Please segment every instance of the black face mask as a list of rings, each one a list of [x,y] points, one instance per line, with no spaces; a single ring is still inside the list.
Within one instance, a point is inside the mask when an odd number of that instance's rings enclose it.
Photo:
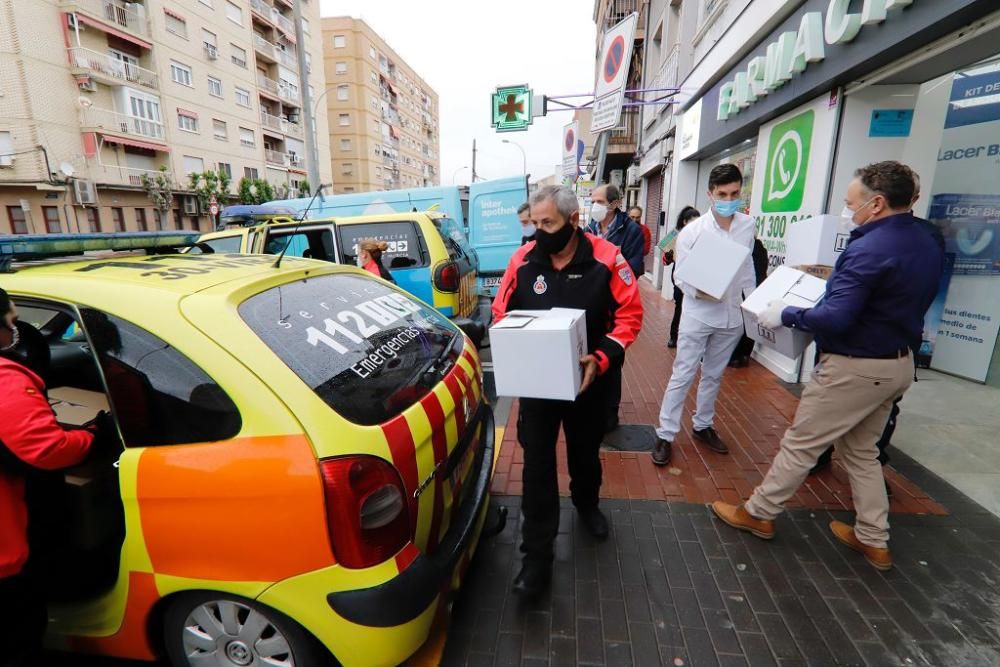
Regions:
[[[557,232],[549,233],[539,229],[535,230],[534,238],[540,251],[548,255],[552,255],[557,254],[563,250],[570,241],[575,231],[575,227],[572,223],[568,222],[561,228]]]

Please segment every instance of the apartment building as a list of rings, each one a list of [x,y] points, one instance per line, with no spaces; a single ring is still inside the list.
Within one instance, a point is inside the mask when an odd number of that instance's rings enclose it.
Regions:
[[[189,189],[188,173],[218,170],[231,175],[233,195],[242,176],[264,179],[276,186],[297,188],[306,175],[302,92],[292,3],[300,1],[305,34],[308,85],[323,91],[323,69],[307,64],[320,61],[319,0],[0,0],[0,234],[173,229],[210,229],[211,221]],[[156,176],[163,168],[174,181],[171,211],[164,219],[142,187],[142,175]],[[325,116],[317,119],[320,155],[328,154]],[[329,163],[323,159],[319,174],[329,182]]]
[[[340,193],[359,192],[440,185],[439,122],[438,95],[398,54],[362,20],[348,17],[322,18],[324,69],[328,88],[325,92],[329,131],[330,158],[335,192]]]

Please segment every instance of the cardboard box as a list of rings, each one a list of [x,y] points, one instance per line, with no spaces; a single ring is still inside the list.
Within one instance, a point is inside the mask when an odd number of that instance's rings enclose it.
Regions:
[[[586,314],[584,310],[556,308],[549,310],[513,310],[502,320],[490,328],[490,341],[497,395],[503,396],[574,401],[579,391],[582,379],[580,359],[587,354]]]
[[[801,265],[799,266],[794,266],[794,268],[808,274],[819,278],[823,280],[828,280],[833,273],[834,267],[830,266],[816,265]]]
[[[790,266],[835,266],[837,260],[847,245],[852,227],[849,221],[841,216],[829,215],[821,215],[792,223],[788,228],[785,239],[786,245],[785,265]]]
[[[812,334],[785,327],[770,329],[763,327],[758,320],[759,314],[763,312],[771,301],[781,299],[789,306],[812,307],[818,303],[825,293],[826,281],[786,266],[778,266],[770,275],[742,304],[742,311],[747,335],[763,345],[774,349],[783,355],[794,359],[800,356],[813,339]]]
[[[702,233],[696,241],[689,254],[675,270],[675,279],[683,282],[720,300],[751,254],[751,248],[712,234]]]
[[[102,392],[98,392],[68,387],[59,387],[48,390],[48,399],[59,423],[66,426],[80,426],[94,419],[100,411],[110,409],[106,396]]]

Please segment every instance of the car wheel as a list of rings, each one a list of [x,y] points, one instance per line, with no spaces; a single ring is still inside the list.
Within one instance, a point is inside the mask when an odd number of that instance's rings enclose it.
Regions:
[[[172,666],[179,667],[310,667],[331,663],[329,654],[303,628],[280,612],[252,601],[220,593],[199,593],[181,596],[171,604],[164,617],[165,646]]]

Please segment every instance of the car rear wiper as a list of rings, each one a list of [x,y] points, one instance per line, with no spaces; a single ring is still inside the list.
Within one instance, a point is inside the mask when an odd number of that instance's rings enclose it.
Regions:
[[[457,341],[463,338],[460,334],[456,333],[440,353],[430,360],[418,376],[418,383],[427,386],[431,386],[437,383],[455,363],[447,360]]]

